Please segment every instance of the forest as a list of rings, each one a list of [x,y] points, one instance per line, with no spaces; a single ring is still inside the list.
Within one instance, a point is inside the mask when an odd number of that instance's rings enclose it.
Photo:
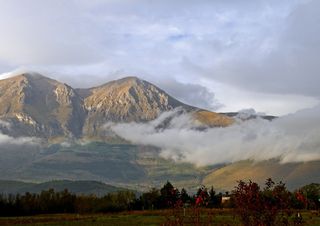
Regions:
[[[276,183],[271,179],[267,179],[264,187],[262,188],[256,183],[252,181],[239,181],[233,192],[217,193],[212,186],[209,189],[201,185],[196,193],[191,195],[183,188],[180,190],[176,188],[168,181],[159,189],[153,188],[146,192],[139,194],[129,190],[110,193],[100,197],[93,195],[77,195],[70,192],[66,189],[62,191],[46,190],[38,194],[29,193],[12,195],[0,194],[0,216],[19,216],[43,214],[70,213],[88,214],[97,213],[105,213],[136,210],[148,210],[171,209],[178,211],[186,208],[194,210],[208,208],[228,208],[233,209],[238,216],[240,220],[248,225],[255,225],[258,223],[265,225],[272,225],[267,222],[276,222],[280,221],[285,222],[292,214],[294,210],[300,209],[319,210],[320,184],[309,184],[293,192],[288,191],[288,190],[283,182]]]

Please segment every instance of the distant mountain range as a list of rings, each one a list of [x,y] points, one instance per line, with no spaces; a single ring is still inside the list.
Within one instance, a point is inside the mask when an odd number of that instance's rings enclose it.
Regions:
[[[18,184],[8,180],[17,180],[31,182],[41,182],[55,180],[74,180],[101,181],[116,187],[123,187],[135,190],[143,190],[161,186],[168,180],[180,188],[184,187],[193,191],[201,184],[214,187],[220,190],[231,190],[239,179],[250,179],[262,182],[269,177],[287,182],[290,189],[300,187],[308,183],[320,181],[320,161],[282,164],[275,160],[259,162],[244,161],[227,164],[213,165],[198,167],[190,163],[178,162],[160,156],[160,149],[155,147],[132,144],[108,130],[106,123],[122,123],[137,122],[143,124],[158,118],[162,113],[173,111],[177,114],[189,114],[192,128],[201,130],[214,127],[227,127],[239,120],[248,120],[258,117],[268,120],[274,120],[274,116],[261,116],[239,113],[217,113],[191,106],[178,101],[153,84],[135,77],[129,77],[109,82],[100,86],[86,89],[75,89],[68,85],[35,73],[26,73],[0,81],[0,179],[7,180],[0,183],[1,187],[8,185],[4,191],[22,192],[27,190],[34,191],[47,188],[51,186],[55,188],[72,187],[76,191],[86,192],[79,187],[88,187],[91,182],[73,183],[67,181],[41,185],[29,184]],[[94,185],[90,191],[98,188],[95,193],[103,192],[114,188],[92,182]],[[40,138],[40,145],[26,145],[23,141],[28,137]],[[167,116],[157,125],[157,129],[164,129],[170,124],[171,116]]]

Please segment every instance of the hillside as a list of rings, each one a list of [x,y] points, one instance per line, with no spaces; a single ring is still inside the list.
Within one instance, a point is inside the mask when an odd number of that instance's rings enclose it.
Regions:
[[[282,181],[286,183],[289,189],[295,189],[309,183],[316,182],[320,182],[320,174],[318,173],[320,170],[320,161],[307,162],[297,163],[289,163],[281,164],[276,160],[272,160],[260,162],[255,162],[249,160],[245,161],[242,161],[227,165],[218,169],[213,171],[204,178],[203,183],[208,186],[213,186],[218,189],[227,190],[232,190],[235,186],[239,180],[248,180],[250,179],[259,183],[263,184],[267,178],[271,178],[277,181]]]
[[[60,144],[55,144],[43,149],[38,153],[34,153],[28,156],[27,155],[18,161],[11,155],[6,158],[6,165],[0,166],[0,170],[6,173],[1,175],[1,179],[8,180],[17,180],[37,182],[42,182],[50,180],[59,180],[63,179],[72,180],[90,180],[101,181],[119,187],[124,187],[136,190],[143,190],[151,188],[153,186],[158,187],[168,180],[172,181],[178,186],[185,186],[189,188],[193,188],[199,184],[206,173],[210,172],[209,170],[196,167],[189,163],[178,163],[172,160],[164,159],[159,156],[160,150],[154,147],[140,146],[128,144],[109,144],[102,142],[93,142],[81,145],[76,144],[66,147]]]

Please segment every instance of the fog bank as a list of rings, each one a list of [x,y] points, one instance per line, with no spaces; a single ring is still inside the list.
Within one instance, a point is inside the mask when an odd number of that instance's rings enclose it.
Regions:
[[[234,125],[224,128],[210,128],[201,131],[194,128],[190,114],[185,114],[179,115],[175,111],[164,113],[157,119],[148,123],[142,124],[137,123],[117,124],[111,126],[114,132],[120,136],[136,144],[147,145],[152,145],[161,148],[161,154],[163,157],[170,158],[180,161],[185,161],[200,165],[204,165],[231,162],[242,160],[251,159],[257,161],[272,159],[277,158],[281,163],[311,161],[320,159],[320,106],[300,111],[294,114],[289,115],[270,121],[259,118],[244,121],[238,120]],[[173,117],[169,125],[163,129],[159,129],[159,124],[169,117]]]

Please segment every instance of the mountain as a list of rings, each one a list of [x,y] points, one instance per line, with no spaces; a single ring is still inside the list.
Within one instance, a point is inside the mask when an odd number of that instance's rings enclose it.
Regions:
[[[46,77],[36,73],[27,73],[2,80],[0,80],[0,120],[10,124],[11,130],[0,124],[0,129],[3,133],[15,136],[33,136],[46,138],[52,140],[56,139],[71,138],[100,138],[106,135],[104,125],[109,122],[145,122],[153,120],[158,117],[161,113],[179,108],[183,111],[191,114],[194,120],[195,125],[202,126],[227,126],[233,123],[233,119],[228,116],[196,108],[185,104],[168,95],[167,93],[149,82],[133,77],[129,77],[113,81],[97,87],[85,89],[74,89],[68,85]]]
[[[135,77],[129,77],[113,81],[112,81],[103,85],[86,90],[78,90],[84,99],[84,104],[89,113],[89,119],[95,119],[98,121],[128,122],[132,121],[141,122],[149,121],[155,119],[160,113],[174,109],[178,107],[182,107],[188,110],[197,110],[196,108],[187,105],[180,102],[167,94],[162,90],[148,82],[139,79]]]

